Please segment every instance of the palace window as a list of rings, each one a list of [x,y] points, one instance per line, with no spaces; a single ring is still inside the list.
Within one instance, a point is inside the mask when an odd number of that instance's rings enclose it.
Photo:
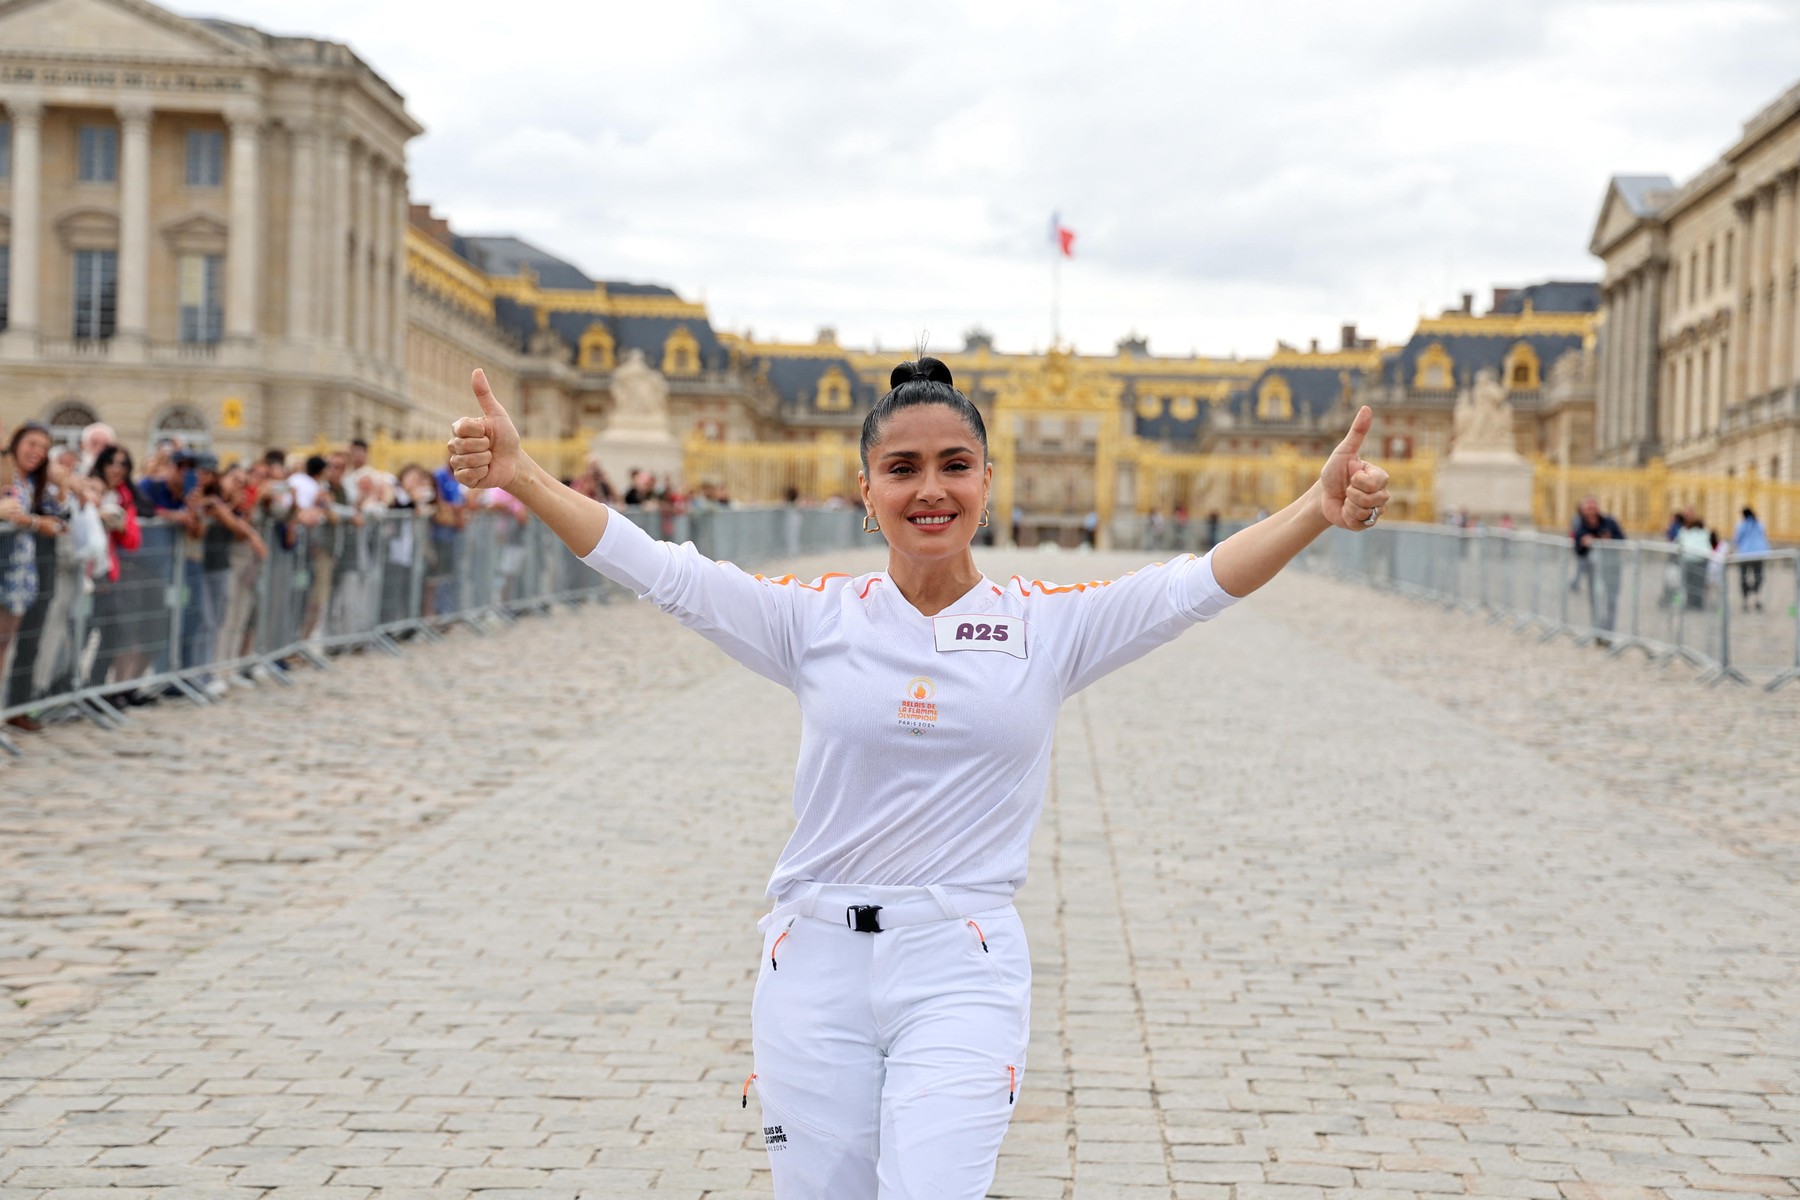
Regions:
[[[1730,286],[1732,282],[1732,268],[1735,236],[1733,231],[1727,231],[1724,245],[1722,269],[1722,282],[1724,286]]]
[[[1510,349],[1505,362],[1505,377],[1509,390],[1527,391],[1536,390],[1541,386],[1541,362],[1535,351],[1528,343],[1518,342]]]
[[[118,129],[113,126],[84,125],[78,128],[78,178],[79,182],[113,183],[117,181],[118,150]]]
[[[663,374],[667,376],[691,376],[699,373],[699,345],[694,336],[684,324],[678,327],[666,338],[661,368]]]
[[[1454,388],[1454,360],[1441,343],[1434,342],[1423,351],[1418,358],[1413,385],[1415,389],[1444,391]]]
[[[0,179],[10,178],[11,141],[11,124],[7,121],[0,121]]]
[[[79,250],[74,252],[73,338],[85,340],[110,338],[114,334],[117,284],[117,252],[112,250]]]
[[[1669,277],[1669,292],[1667,298],[1667,302],[1672,309],[1678,306],[1680,294],[1681,265],[1678,261],[1672,264]]]
[[[850,409],[852,397],[850,384],[840,369],[834,366],[822,375],[817,386],[815,400],[817,408],[823,411],[840,411]]]
[[[614,340],[604,325],[594,321],[582,334],[579,345],[579,364],[583,370],[610,371],[616,367],[616,348]]]
[[[1705,294],[1709,297],[1713,294],[1715,283],[1715,243],[1709,241],[1706,248],[1705,283]]]
[[[52,409],[45,422],[55,445],[79,449],[80,435],[90,425],[101,421],[98,412],[85,402],[78,400],[66,400],[59,403]]]
[[[151,445],[166,439],[177,442],[185,449],[202,450],[209,448],[212,441],[210,431],[204,417],[196,410],[184,405],[173,405],[158,416],[151,426]]]
[[[7,298],[10,288],[10,245],[0,245],[0,329],[5,329],[8,324],[8,303]]]
[[[1170,400],[1170,415],[1176,420],[1186,422],[1196,418],[1198,411],[1198,402],[1193,396],[1179,395]]]
[[[1688,304],[1693,304],[1698,299],[1699,252],[1696,248],[1690,257],[1688,276]]]
[[[1138,396],[1136,403],[1136,412],[1141,419],[1149,421],[1158,419],[1163,414],[1163,400],[1159,397],[1147,394]]]
[[[180,340],[185,343],[214,343],[220,340],[222,333],[222,310],[220,281],[222,261],[221,255],[183,255],[179,261]]]
[[[222,185],[224,143],[223,132],[214,130],[188,131],[186,142],[186,185],[190,187],[218,187]]]
[[[1292,390],[1282,375],[1270,375],[1258,389],[1256,415],[1259,420],[1272,421],[1284,421],[1292,419]]]

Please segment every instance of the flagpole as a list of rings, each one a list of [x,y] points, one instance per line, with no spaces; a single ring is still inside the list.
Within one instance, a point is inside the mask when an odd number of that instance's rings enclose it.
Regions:
[[[1059,244],[1053,243],[1051,248],[1052,260],[1052,330],[1051,349],[1055,350],[1060,342],[1060,265],[1063,255]]]

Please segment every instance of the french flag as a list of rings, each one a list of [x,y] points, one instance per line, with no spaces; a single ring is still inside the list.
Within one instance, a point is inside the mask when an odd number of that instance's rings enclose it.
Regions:
[[[1050,240],[1053,245],[1059,248],[1063,256],[1073,258],[1073,245],[1076,235],[1073,230],[1063,225],[1060,219],[1060,212],[1053,212],[1050,224]]]

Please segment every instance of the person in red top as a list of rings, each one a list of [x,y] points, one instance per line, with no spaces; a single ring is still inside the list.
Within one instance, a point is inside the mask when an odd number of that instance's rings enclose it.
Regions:
[[[100,634],[100,643],[89,678],[90,686],[106,683],[109,672],[115,670],[119,681],[140,676],[150,663],[138,644],[142,615],[131,610],[142,605],[141,589],[128,580],[125,564],[142,546],[142,533],[137,514],[138,497],[132,480],[133,460],[128,450],[116,444],[101,448],[90,471],[90,486],[96,494],[95,503],[108,536],[109,562],[106,577],[94,580],[93,621]]]

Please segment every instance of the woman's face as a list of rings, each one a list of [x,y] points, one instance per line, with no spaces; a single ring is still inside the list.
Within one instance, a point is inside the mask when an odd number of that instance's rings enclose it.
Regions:
[[[109,489],[116,490],[124,484],[128,475],[127,461],[122,455],[115,455],[108,463],[103,471],[103,479]]]
[[[924,404],[900,410],[885,422],[878,442],[870,448],[868,473],[862,477],[862,498],[894,551],[918,557],[941,557],[964,552],[972,542],[988,498],[992,467],[985,462],[980,440],[959,413],[945,404]]]
[[[50,444],[48,436],[42,432],[32,431],[23,435],[17,445],[15,453],[19,469],[26,473],[32,473],[41,468],[47,460]]]

